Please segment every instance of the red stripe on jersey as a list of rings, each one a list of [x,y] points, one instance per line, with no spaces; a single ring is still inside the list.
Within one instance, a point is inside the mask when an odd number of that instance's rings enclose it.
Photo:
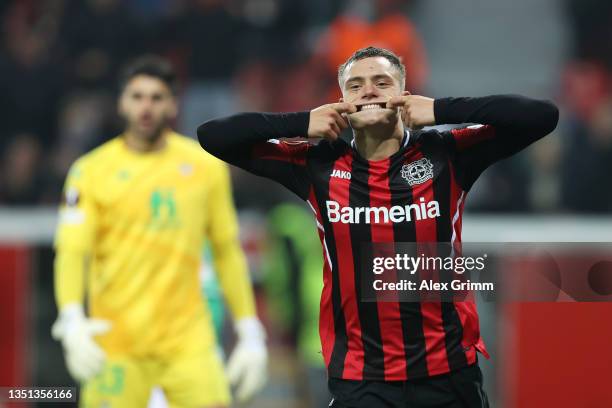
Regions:
[[[355,282],[354,263],[350,230],[350,225],[341,222],[337,222],[332,224],[335,240],[338,269],[340,288],[342,307],[346,322],[346,330],[348,342],[348,349],[345,359],[342,378],[358,379],[363,378],[364,354],[361,326],[357,304]],[[342,207],[349,207],[349,191],[351,180],[332,176],[329,183],[329,199],[337,202]],[[351,172],[352,160],[351,155],[345,155],[335,161],[333,170]]]
[[[457,150],[461,151],[471,146],[492,138],[495,136],[495,131],[493,127],[489,125],[482,126],[476,126],[450,130],[455,140]]]
[[[384,293],[384,299],[379,299],[377,303],[379,322],[384,358],[385,381],[406,380],[406,360],[400,310],[396,292],[392,292],[396,295],[394,302],[389,293]],[[379,162],[370,162],[368,179],[370,202],[370,206],[391,208],[391,192],[389,186],[389,173],[390,159]],[[373,243],[394,243],[393,223],[389,219],[387,222],[371,223],[371,239]],[[385,271],[385,281],[396,282],[396,270]]]
[[[326,367],[329,366],[335,340],[335,332],[333,308],[332,297],[332,274],[330,261],[330,255],[326,244],[321,215],[314,192],[314,188],[310,188],[308,202],[315,213],[315,217],[317,225],[317,229],[322,246],[324,259],[323,276],[323,288],[320,301],[319,333],[321,339],[325,339],[322,343],[322,352]]]
[[[427,364],[429,375],[435,375],[450,372],[446,348],[445,331],[443,325],[441,303],[438,301],[425,301],[421,303],[421,310],[423,318],[423,327],[425,340]],[[437,239],[436,218],[424,218],[420,220],[415,219],[417,243],[421,244],[432,243],[426,248],[435,251]],[[414,204],[420,204],[423,197],[425,203],[434,201],[433,178],[414,186],[412,195]],[[415,152],[414,161],[423,157],[421,152]],[[430,252],[424,256],[434,256],[437,254]],[[430,275],[432,274],[424,274],[423,276]]]
[[[311,145],[308,141],[293,141],[289,142],[275,139],[271,139],[265,142],[256,144],[253,149],[252,155],[259,160],[266,160],[283,161],[302,166],[305,166],[306,162],[306,154]]]

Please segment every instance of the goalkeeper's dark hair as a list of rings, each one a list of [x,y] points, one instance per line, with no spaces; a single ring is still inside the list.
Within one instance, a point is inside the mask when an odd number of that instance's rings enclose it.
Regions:
[[[162,57],[155,55],[143,55],[131,61],[125,65],[120,74],[119,87],[119,91],[122,92],[129,81],[133,78],[140,75],[144,75],[156,78],[164,82],[169,87],[173,94],[177,94],[178,82],[176,74],[170,62]]]
[[[399,56],[387,49],[370,46],[369,47],[363,48],[356,51],[349,57],[347,61],[339,66],[338,71],[338,81],[341,86],[344,74],[347,67],[354,62],[362,59],[374,57],[382,57],[386,59],[399,71],[401,83],[405,83],[406,69]]]

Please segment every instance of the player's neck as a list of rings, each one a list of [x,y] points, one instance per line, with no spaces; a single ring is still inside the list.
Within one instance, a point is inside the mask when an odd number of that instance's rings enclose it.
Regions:
[[[166,146],[166,130],[164,129],[157,134],[153,137],[149,138],[145,138],[140,136],[133,132],[128,129],[124,134],[124,138],[127,148],[132,151],[139,153],[143,153],[154,152],[161,150]]]
[[[354,131],[355,148],[362,157],[368,160],[383,160],[393,155],[400,149],[404,133],[403,127],[399,123],[391,132],[389,136],[390,129],[372,128]]]

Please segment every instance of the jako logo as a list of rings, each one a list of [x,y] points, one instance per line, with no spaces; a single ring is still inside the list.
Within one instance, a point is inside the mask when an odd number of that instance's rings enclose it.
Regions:
[[[349,171],[345,171],[336,169],[334,169],[331,175],[331,177],[344,179],[349,180],[351,179],[351,174]]]
[[[329,221],[333,223],[338,222],[349,224],[359,223],[363,222],[367,224],[393,222],[391,223],[408,222],[416,220],[435,218],[440,216],[439,202],[435,201],[425,202],[425,198],[421,197],[418,203],[403,206],[381,207],[341,207],[338,202],[331,200],[326,200],[327,214]]]

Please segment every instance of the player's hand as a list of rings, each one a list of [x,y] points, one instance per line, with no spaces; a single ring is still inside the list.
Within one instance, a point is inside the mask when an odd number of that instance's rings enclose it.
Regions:
[[[94,340],[94,336],[106,333],[110,328],[110,322],[104,320],[87,318],[84,314],[82,305],[74,304],[63,308],[57,320],[52,327],[52,337],[56,340],[61,341],[64,349],[64,355],[68,371],[75,381],[80,382],[84,382],[94,377],[102,371],[105,362],[106,356],[103,350]]]
[[[227,369],[228,378],[232,386],[236,387],[236,397],[239,402],[244,402],[249,400],[259,391],[264,387],[267,381],[267,369],[268,355],[265,343],[265,332],[263,326],[257,318],[243,318],[236,322],[235,327],[238,338],[237,344],[229,358]]]
[[[340,102],[321,106],[311,111],[308,130],[308,138],[324,138],[330,140],[336,140],[342,131],[349,127],[348,119],[344,115],[358,111],[355,105],[345,102]]]
[[[435,125],[434,106],[434,99],[422,96],[412,95],[407,92],[400,96],[395,96],[390,99],[387,104],[387,108],[400,108],[403,123],[407,128],[416,129],[426,126],[430,126]]]

